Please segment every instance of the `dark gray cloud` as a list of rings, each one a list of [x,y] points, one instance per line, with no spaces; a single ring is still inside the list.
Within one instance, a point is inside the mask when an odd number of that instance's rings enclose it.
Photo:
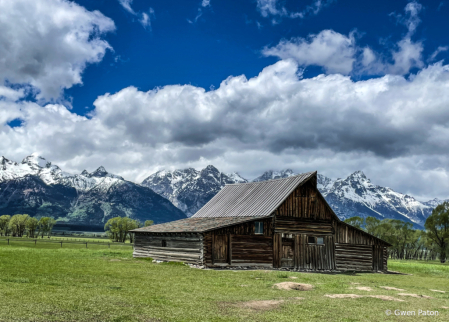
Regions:
[[[279,169],[290,167],[297,171],[317,170],[332,177],[343,176],[359,168],[377,178],[379,183],[420,196],[447,197],[448,176],[449,94],[449,66],[439,63],[430,66],[409,78],[388,75],[365,81],[355,81],[339,74],[323,75],[308,79],[298,77],[298,64],[292,60],[286,60],[267,67],[256,77],[247,80],[244,76],[227,78],[218,89],[208,91],[191,85],[167,86],[146,92],[130,87],[113,94],[101,95],[94,103],[95,109],[89,118],[76,115],[60,105],[39,106],[33,103],[15,103],[11,101],[0,101],[0,108],[4,111],[0,133],[0,147],[6,156],[20,158],[34,151],[44,154],[69,170],[78,171],[102,164],[111,170],[129,179],[137,181],[157,169],[189,166],[198,167],[214,164],[224,171],[238,171],[250,178],[267,169]],[[21,127],[11,128],[5,123],[17,117],[25,121]]]
[[[33,152],[40,153],[69,172],[93,171],[100,165],[128,179],[137,181],[162,168],[203,167],[211,163],[226,172],[237,171],[247,178],[254,178],[266,170],[291,168],[298,172],[314,170],[334,178],[345,176],[356,170],[363,170],[376,183],[426,199],[436,197],[448,199],[449,183],[449,90],[449,66],[439,63],[423,68],[415,75],[403,78],[391,65],[406,70],[411,58],[416,57],[422,43],[411,43],[411,35],[416,29],[418,8],[410,6],[403,21],[409,31],[403,40],[406,47],[398,47],[404,56],[397,55],[397,61],[405,64],[386,64],[367,48],[363,50],[367,62],[387,75],[374,79],[356,81],[340,74],[319,75],[313,78],[303,78],[299,67],[312,63],[325,65],[328,72],[340,72],[336,66],[347,68],[354,65],[353,52],[360,52],[352,38],[332,32],[322,33],[307,40],[296,41],[291,50],[305,50],[311,54],[317,48],[322,51],[322,62],[301,62],[306,56],[296,52],[294,59],[285,59],[263,69],[258,76],[248,79],[244,76],[228,77],[217,89],[209,90],[189,85],[171,85],[144,92],[131,86],[116,93],[99,96],[94,103],[95,108],[89,117],[78,116],[61,104],[39,105],[35,103],[18,101],[27,91],[0,86],[0,148],[4,156],[18,161]],[[46,1],[50,13],[32,9],[40,0],[25,6],[26,0],[0,1],[0,9],[7,10],[11,19],[0,18],[0,54],[4,58],[0,64],[0,77],[15,82],[26,82],[41,90],[41,97],[54,97],[60,90],[81,81],[81,73],[86,63],[99,60],[109,46],[94,35],[114,29],[113,22],[98,12],[89,12],[74,3],[63,0]],[[19,14],[29,20],[30,26],[44,24],[48,31],[39,37],[27,34],[18,23]],[[61,45],[58,39],[79,32],[80,27],[83,31],[69,43]],[[22,125],[12,128],[7,123],[19,119]]]

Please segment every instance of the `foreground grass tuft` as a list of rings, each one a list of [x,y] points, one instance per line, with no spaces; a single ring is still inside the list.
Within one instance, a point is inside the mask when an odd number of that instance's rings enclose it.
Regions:
[[[197,270],[181,264],[167,263],[156,264],[149,260],[133,259],[131,249],[93,249],[69,248],[22,247],[18,245],[1,245],[0,250],[0,321],[390,321],[419,319],[418,316],[405,318],[385,315],[386,310],[418,311],[425,310],[439,311],[439,317],[422,317],[434,321],[449,321],[449,310],[441,307],[449,307],[449,265],[435,262],[389,261],[389,269],[414,275],[366,274],[321,274],[269,271]],[[273,284],[288,281],[314,285],[314,290],[305,292],[273,289]],[[405,289],[405,293],[431,296],[433,299],[400,296],[398,291],[386,290],[379,286],[387,286]],[[357,294],[360,298],[328,298],[326,294]],[[382,295],[404,300],[404,302],[387,301],[370,296]],[[362,286],[370,287],[372,292],[355,289]],[[430,289],[446,291],[446,293],[434,292]]]

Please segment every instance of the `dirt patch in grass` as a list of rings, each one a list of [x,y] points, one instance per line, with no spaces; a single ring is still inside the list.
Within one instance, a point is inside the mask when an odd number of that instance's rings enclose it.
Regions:
[[[122,260],[118,259],[111,259],[108,261],[113,262],[119,262]]]
[[[430,291],[442,293],[447,293],[444,291],[438,290],[430,289]]]
[[[229,306],[231,306],[239,308],[248,309],[254,311],[265,311],[272,310],[277,308],[283,303],[289,300],[304,300],[304,298],[302,297],[292,297],[294,298],[283,299],[261,300],[254,300],[242,302],[234,303],[222,303],[222,305]]]
[[[368,295],[348,294],[326,294],[325,296],[333,299],[337,299],[348,298],[353,299],[367,297],[375,298],[380,299],[386,301],[397,301],[404,302],[404,300],[398,299],[390,296],[384,295]]]
[[[403,296],[413,297],[416,298],[421,298],[432,299],[434,298],[429,296],[423,295],[414,294],[408,293],[398,293],[398,295]]]
[[[404,300],[392,297],[393,296],[381,295],[371,295],[368,297],[376,298],[386,301],[393,301],[404,302]]]
[[[333,299],[342,298],[350,298],[352,299],[364,297],[362,295],[352,294],[326,294],[325,296]]]
[[[400,289],[395,287],[384,286],[380,286],[380,288],[387,290],[401,291],[405,291],[404,289]]]
[[[363,291],[370,291],[374,290],[370,287],[367,287],[362,286],[358,287],[355,287],[355,289]]]
[[[290,276],[288,278],[292,279],[296,279],[299,277],[294,276]]]
[[[283,283],[278,283],[273,285],[273,287],[278,289],[285,290],[291,290],[308,291],[312,290],[314,287],[313,285],[309,284],[298,283],[292,282],[281,282]]]

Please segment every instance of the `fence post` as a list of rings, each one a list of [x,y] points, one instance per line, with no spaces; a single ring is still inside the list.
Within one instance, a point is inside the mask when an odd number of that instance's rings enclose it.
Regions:
[[[110,248],[110,243],[108,243],[108,247]]]
[[[8,240],[8,246],[9,244],[9,238]]]
[[[60,244],[61,242],[61,247],[62,249],[62,244],[63,242],[61,240]]]
[[[37,240],[35,238],[35,245],[36,247]]]

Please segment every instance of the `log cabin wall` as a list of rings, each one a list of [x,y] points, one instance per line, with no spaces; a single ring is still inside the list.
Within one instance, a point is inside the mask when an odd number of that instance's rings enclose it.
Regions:
[[[294,190],[280,206],[275,210],[274,238],[273,247],[274,267],[280,268],[284,267],[299,270],[331,270],[335,269],[334,249],[334,243],[332,221],[335,217],[327,203],[318,191],[316,187],[316,177],[314,177],[307,182]],[[316,244],[316,238],[322,238],[323,244]],[[315,243],[309,243],[309,237],[315,238]],[[290,258],[292,253],[294,258]]]
[[[203,237],[201,234],[177,233],[135,233],[135,237],[133,257],[149,257],[156,260],[182,262],[200,265],[203,265]]]
[[[373,247],[369,245],[340,244],[335,244],[335,249],[336,269],[340,271],[350,270],[357,271],[373,271]]]
[[[366,233],[340,221],[333,212],[316,187],[316,177],[294,190],[292,194],[276,209],[275,213],[273,247],[273,266],[279,268],[288,267],[300,270],[354,270],[368,270],[379,271],[386,270],[386,263],[385,256],[386,248],[384,242]],[[309,237],[322,238],[323,244],[317,244],[309,243]],[[293,252],[293,258],[289,258]]]
[[[385,245],[385,242],[369,234],[343,222],[340,222],[333,219],[332,226],[335,232],[335,243],[344,243],[366,245]]]
[[[275,232],[273,256],[274,260],[273,266],[278,268],[289,267],[298,270],[331,270],[335,269],[333,232],[330,220],[314,220],[309,218],[289,217],[283,217],[279,216],[275,218]],[[322,238],[322,244],[317,244],[317,238]],[[313,238],[315,242],[309,242],[309,237]],[[291,261],[288,254],[293,254]]]
[[[333,230],[335,231],[335,246],[336,266],[337,270],[348,270],[371,271],[387,271],[387,265],[386,260],[387,248],[383,241],[367,233],[345,223],[334,220],[332,223]]]
[[[220,266],[255,266],[272,267],[273,261],[273,234],[272,223],[273,219],[271,217],[221,228],[205,233],[203,241],[204,264],[209,267]],[[263,222],[263,234],[255,234],[255,222]]]
[[[330,221],[334,216],[329,206],[322,196],[318,191],[316,187],[316,176],[293,191],[282,204],[278,207],[274,213],[276,217],[291,217],[325,221]]]
[[[218,228],[198,230],[198,226],[207,224],[201,222],[201,217],[183,220],[176,228],[182,227],[182,231],[195,228],[198,233],[182,233],[136,232],[134,257],[151,257],[158,260],[169,261],[179,261],[203,265],[210,267],[233,266],[258,266],[311,271],[348,270],[356,270],[383,271],[387,270],[387,243],[347,224],[339,220],[316,187],[316,176],[312,176],[297,188],[289,190],[289,196],[270,214],[266,214],[261,218],[241,216],[245,220],[251,220],[234,225],[228,220],[220,220],[230,226],[217,225],[216,220],[205,217],[205,221],[211,222]],[[256,234],[256,222],[259,229],[263,225],[262,233]],[[267,201],[259,196],[254,202]],[[251,211],[251,216],[255,215],[258,211]],[[215,216],[223,219],[227,216]],[[278,189],[271,193],[279,193]],[[172,225],[166,229],[173,229]],[[209,216],[213,218],[214,212]]]
[[[373,245],[373,268],[371,268],[375,271],[382,271],[384,270],[383,265],[384,267],[384,257],[383,253],[384,247],[381,245]]]

